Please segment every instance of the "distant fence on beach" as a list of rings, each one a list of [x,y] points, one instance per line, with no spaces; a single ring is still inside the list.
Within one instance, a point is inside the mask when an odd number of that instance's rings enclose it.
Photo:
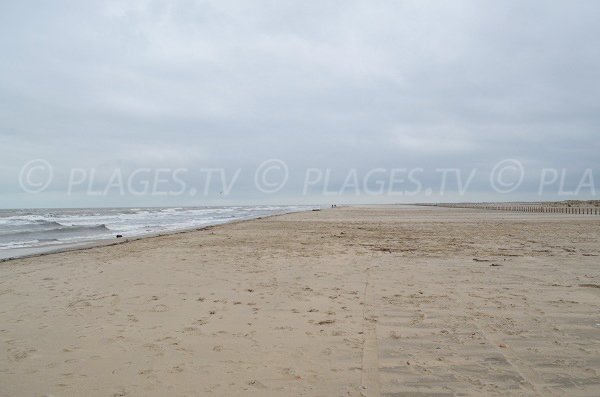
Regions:
[[[600,207],[579,207],[557,206],[553,206],[537,204],[513,203],[480,204],[459,203],[455,204],[448,203],[450,204],[428,204],[432,206],[455,208],[459,208],[478,209],[514,212],[537,213],[569,214],[582,215],[600,215]]]

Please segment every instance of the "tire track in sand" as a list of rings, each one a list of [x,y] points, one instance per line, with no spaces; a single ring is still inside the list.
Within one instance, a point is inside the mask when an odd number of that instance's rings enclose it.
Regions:
[[[380,382],[378,370],[378,346],[376,325],[377,321],[373,314],[372,308],[373,306],[373,295],[371,290],[372,286],[370,280],[372,269],[373,268],[366,268],[366,278],[363,299],[363,321],[362,325],[363,337],[363,350],[362,361],[361,384],[361,394],[365,397],[380,397]]]

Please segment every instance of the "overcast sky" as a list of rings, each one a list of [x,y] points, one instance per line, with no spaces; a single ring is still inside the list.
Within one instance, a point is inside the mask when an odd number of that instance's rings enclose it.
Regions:
[[[466,172],[478,170],[464,199],[536,199],[541,169],[547,167],[566,168],[567,188],[574,189],[588,168],[600,190],[600,1],[141,1],[104,2],[82,1],[3,1],[0,7],[0,207],[132,205],[174,205],[269,202],[388,202],[456,199],[451,192],[438,198],[439,179],[435,169],[456,167]],[[87,195],[82,182],[70,196],[66,191],[73,168],[97,171],[91,187],[103,190],[117,168],[126,177],[139,168],[187,169],[186,184],[203,191],[201,168],[224,168],[228,179],[242,169],[231,193],[213,186],[206,195],[133,195],[111,188],[106,195]],[[307,168],[331,169],[330,191],[341,188],[350,169],[357,169],[359,180],[372,168],[384,168],[381,177],[388,178],[391,168],[422,168],[419,178],[431,191],[415,197],[357,194],[352,190],[324,198],[318,184],[302,197]],[[487,175],[503,159],[517,159],[526,169],[523,185],[509,195],[501,198],[489,187]],[[258,193],[253,185],[256,167],[267,159],[282,159],[290,169],[288,183],[275,194]],[[35,159],[43,159],[53,167],[52,182],[40,194],[23,192],[21,167]],[[557,199],[558,185],[550,186],[542,198]],[[577,198],[593,198],[592,190],[584,187]]]

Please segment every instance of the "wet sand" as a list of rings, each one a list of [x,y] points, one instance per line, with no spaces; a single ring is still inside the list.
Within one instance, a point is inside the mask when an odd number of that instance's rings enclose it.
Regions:
[[[507,213],[483,210],[400,206],[341,208],[285,215],[121,244],[9,261],[0,264],[0,396],[77,395],[100,396],[163,396],[167,395],[262,396],[483,396],[600,396],[600,218],[552,214]]]

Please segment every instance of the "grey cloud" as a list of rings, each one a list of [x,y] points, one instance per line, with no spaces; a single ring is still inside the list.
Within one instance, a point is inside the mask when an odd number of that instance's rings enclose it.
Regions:
[[[0,190],[11,194],[1,206],[15,206],[21,198],[16,180],[20,167],[32,158],[46,158],[65,176],[72,167],[226,167],[251,167],[268,158],[283,158],[294,170],[309,167],[357,168],[382,167],[492,167],[495,161],[512,156],[533,167],[571,167],[575,175],[590,167],[600,174],[597,155],[599,151],[600,35],[598,2],[473,1],[289,2],[267,1],[136,1],[124,2],[5,2],[0,8],[0,140],[3,160]],[[114,202],[137,205],[119,197]]]

